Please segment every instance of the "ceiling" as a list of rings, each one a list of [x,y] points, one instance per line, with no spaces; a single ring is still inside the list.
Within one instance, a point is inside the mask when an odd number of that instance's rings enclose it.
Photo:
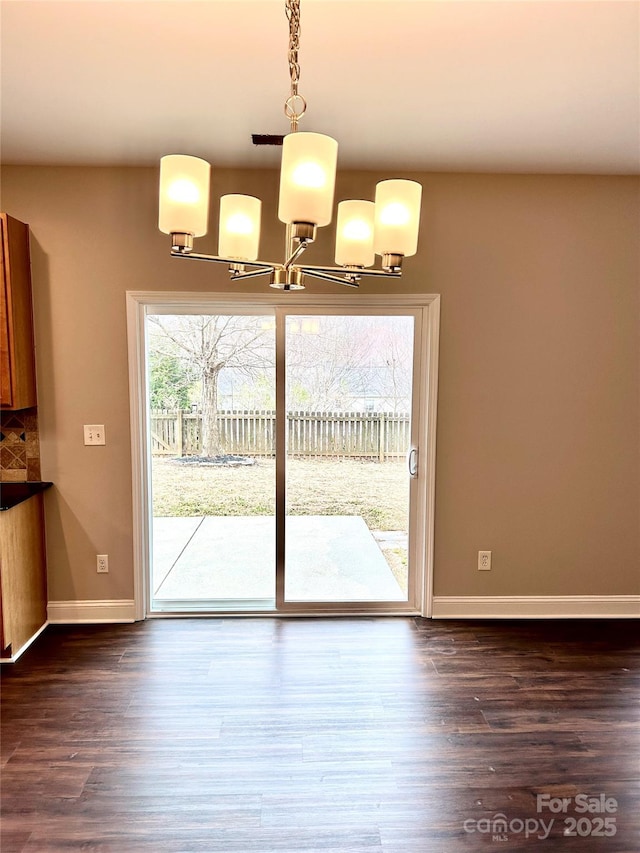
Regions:
[[[414,169],[434,171],[564,172],[626,174],[639,172],[640,6],[639,2],[556,0],[302,0],[300,90],[310,105],[299,129],[326,132],[340,140],[340,167]],[[1,0],[2,160],[7,163],[50,164],[154,164],[163,153],[194,153],[219,165],[252,167],[278,164],[278,150],[253,147],[250,133],[287,133],[283,104],[289,89],[287,58],[288,29],[281,0]]]

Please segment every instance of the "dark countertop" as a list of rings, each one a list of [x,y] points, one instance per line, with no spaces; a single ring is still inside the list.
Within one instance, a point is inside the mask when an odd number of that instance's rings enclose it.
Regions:
[[[9,509],[37,494],[39,494],[53,485],[51,482],[35,481],[27,482],[12,482],[0,483],[0,511],[4,511]]]

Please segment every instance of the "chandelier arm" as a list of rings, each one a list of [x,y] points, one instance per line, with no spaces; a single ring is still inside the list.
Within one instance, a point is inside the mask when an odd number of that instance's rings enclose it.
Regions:
[[[304,252],[307,247],[306,241],[305,243],[304,241],[299,243],[297,247],[290,255],[287,259],[284,264],[284,269],[287,269],[291,267],[299,256]]]
[[[232,274],[232,281],[236,281],[248,279],[255,277],[272,273],[274,270],[274,266],[270,266],[266,267],[262,267],[249,272]]]
[[[295,269],[300,269],[303,274],[315,278],[355,288],[359,287],[359,282],[346,279],[339,276],[322,272],[314,268],[307,268],[304,267]]]
[[[304,274],[312,275],[323,274],[349,274],[356,275],[360,277],[365,276],[374,276],[390,278],[401,278],[401,271],[395,272],[388,272],[384,270],[367,268],[347,269],[343,267],[329,267],[309,265],[302,265],[301,269]]]
[[[259,260],[253,261],[242,260],[210,255],[191,252],[188,253],[176,251],[172,249],[170,253],[172,257],[187,259],[206,261],[217,263],[223,263],[228,265],[241,264],[245,266],[259,268],[267,268],[267,272],[277,268],[282,268],[282,264]]]

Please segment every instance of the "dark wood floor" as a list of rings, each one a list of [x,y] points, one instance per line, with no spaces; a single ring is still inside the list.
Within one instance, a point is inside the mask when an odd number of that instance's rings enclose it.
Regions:
[[[55,850],[258,853],[453,853],[486,849],[633,852],[640,850],[639,763],[640,645],[638,623],[621,621],[515,622],[432,622],[420,619],[368,618],[360,619],[196,619],[160,620],[124,626],[50,627],[17,664],[2,669],[2,853]],[[581,793],[616,798],[616,812],[579,814],[575,797]],[[537,794],[568,799],[566,813],[537,812]],[[490,822],[498,812],[508,820],[508,840],[493,839]],[[555,820],[547,839],[540,838],[551,818]]]

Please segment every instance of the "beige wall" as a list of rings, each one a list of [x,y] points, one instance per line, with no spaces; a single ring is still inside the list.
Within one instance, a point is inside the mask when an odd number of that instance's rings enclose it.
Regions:
[[[407,262],[403,282],[364,284],[368,292],[442,293],[436,516],[435,592],[444,595],[636,594],[640,592],[638,241],[638,180],[620,177],[449,175],[418,175],[426,190],[419,257]],[[223,290],[228,288],[225,269],[170,260],[166,238],[156,231],[156,171],[152,169],[8,167],[3,170],[1,208],[32,226],[42,474],[57,485],[47,498],[50,600],[129,598],[133,597],[130,445],[125,290]],[[282,237],[275,215],[278,173],[215,171],[214,193],[257,190],[265,201],[263,252],[280,253]],[[339,176],[338,196],[370,197],[378,174],[350,172]],[[107,447],[84,448],[82,423],[105,423]],[[479,549],[493,550],[493,571],[479,574],[475,558]],[[110,574],[95,574],[95,553],[110,554]],[[316,245],[309,262],[331,261]],[[243,285],[243,291],[264,292],[265,284]],[[330,293],[334,286],[317,283],[313,289]],[[204,251],[215,249],[208,239],[200,243]]]

